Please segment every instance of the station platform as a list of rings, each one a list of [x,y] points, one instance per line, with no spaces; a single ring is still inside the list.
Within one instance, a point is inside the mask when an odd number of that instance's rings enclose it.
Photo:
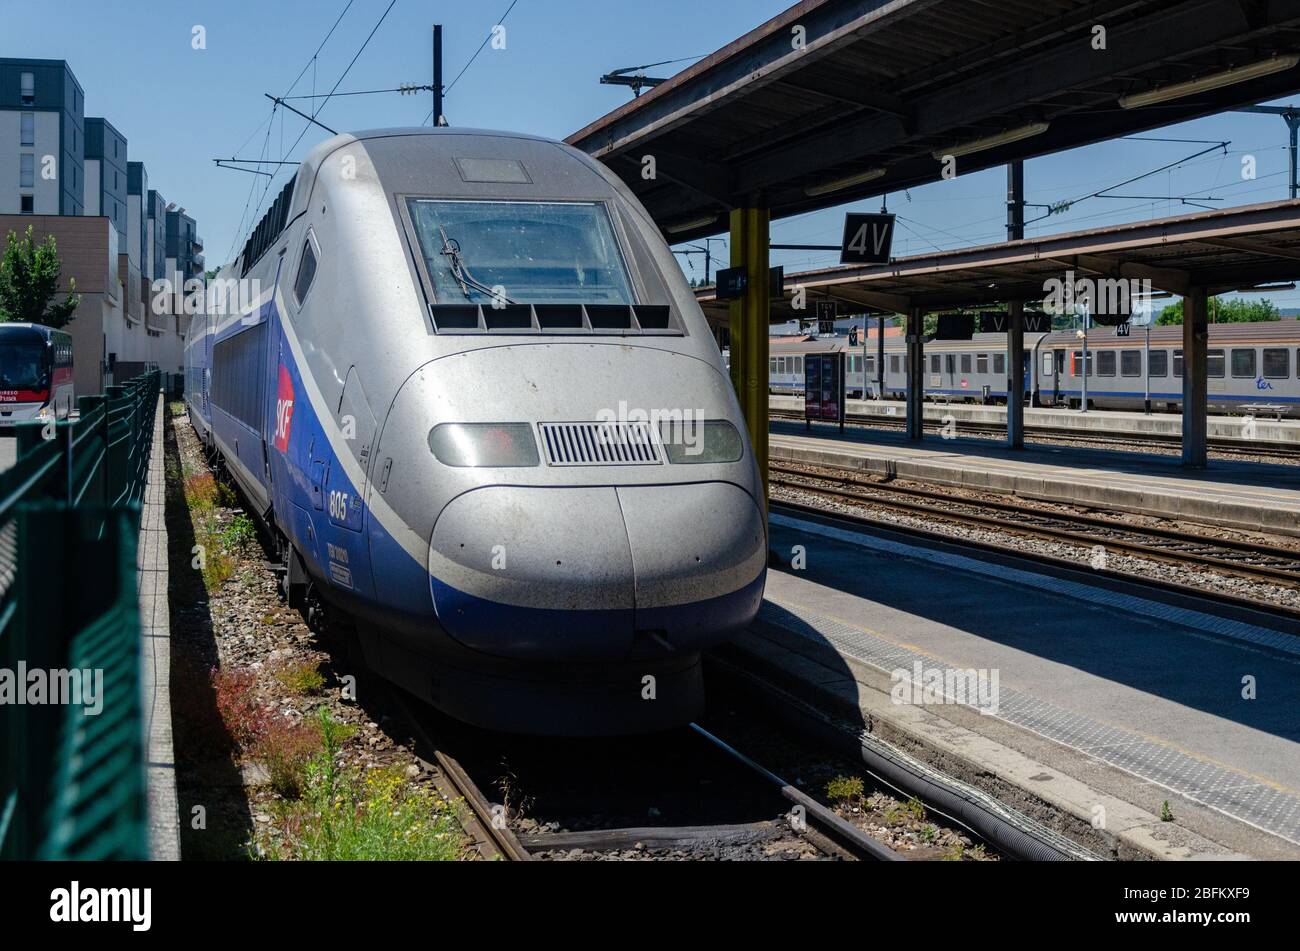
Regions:
[[[803,423],[772,421],[770,428],[770,460],[837,466],[903,479],[983,489],[1023,497],[1195,521],[1254,531],[1300,536],[1300,466],[1213,459],[1207,470],[1183,470],[1176,456],[1036,444],[1015,451],[988,439],[928,436],[919,443],[908,441],[902,432],[848,427],[843,434],[832,424],[814,423],[810,432]]]
[[[1125,858],[1300,858],[1300,635],[1147,599],[1131,584],[1094,581],[1089,575],[1048,576],[1015,558],[973,558],[954,545],[922,543],[890,533],[863,533],[797,514],[773,504],[771,545],[779,554],[804,545],[806,568],[769,570],[764,604],[755,624],[729,649],[743,653],[748,664],[877,739],[941,769],[1102,854]],[[989,691],[922,691],[934,672],[980,672]],[[1246,677],[1256,686],[1259,699],[1247,699]]]
[[[1025,424],[1027,433],[1036,429],[1112,436],[1141,435],[1180,439],[1182,431],[1182,416],[1175,413],[1151,413],[1094,409],[1086,413],[1062,408],[1025,407]],[[1207,417],[1207,435],[1210,440],[1259,443],[1272,447],[1300,447],[1300,419],[1275,418],[1266,399],[1254,405],[1250,431],[1245,427],[1245,415]],[[926,402],[924,409],[925,421],[939,424],[950,416],[959,426],[964,422],[978,425],[1006,427],[1006,406]],[[899,401],[860,400],[848,399],[845,410],[851,416],[900,421],[905,419],[905,405]],[[772,410],[803,413],[803,397],[772,395],[769,402]]]

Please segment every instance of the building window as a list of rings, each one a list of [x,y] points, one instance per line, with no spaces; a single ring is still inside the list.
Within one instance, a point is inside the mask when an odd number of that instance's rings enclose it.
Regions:
[[[34,74],[30,72],[22,72],[20,78],[20,96],[22,105],[34,105],[35,100],[34,89]]]
[[[1142,352],[1137,350],[1124,350],[1120,356],[1120,371],[1122,376],[1127,377],[1140,377],[1142,373]]]
[[[20,146],[34,147],[34,113],[21,113],[21,131]]]
[[[34,187],[34,154],[30,153],[24,153],[20,155],[20,176],[19,187],[30,188]]]
[[[1290,377],[1289,350],[1282,348],[1263,349],[1263,376],[1268,379],[1285,379]]]
[[[1162,378],[1168,376],[1168,369],[1169,355],[1167,351],[1161,350],[1149,352],[1148,375],[1151,377],[1158,377]]]
[[[34,213],[34,196],[30,195],[22,195],[20,198],[20,214],[30,215]]]
[[[1232,377],[1236,378],[1253,379],[1256,374],[1256,351],[1252,349],[1232,349],[1231,354]]]

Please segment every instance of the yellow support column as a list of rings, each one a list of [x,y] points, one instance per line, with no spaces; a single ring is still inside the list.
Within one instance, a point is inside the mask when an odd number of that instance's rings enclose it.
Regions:
[[[730,302],[731,373],[763,481],[765,508],[768,494],[769,422],[768,376],[770,311],[769,286],[769,211],[764,208],[740,208],[730,213],[730,242],[731,266],[746,268],[747,287],[740,299]]]

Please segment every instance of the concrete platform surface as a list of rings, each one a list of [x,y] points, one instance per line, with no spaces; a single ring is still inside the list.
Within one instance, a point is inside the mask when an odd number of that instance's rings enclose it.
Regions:
[[[949,766],[964,763],[965,779],[996,790],[1031,815],[1046,802],[1072,816],[1085,835],[1098,837],[1120,857],[1201,858],[1300,858],[1300,637],[1091,585],[966,556],[948,546],[930,548],[898,538],[870,536],[781,513],[772,512],[772,546],[782,556],[801,544],[807,553],[804,570],[771,570],[760,618],[737,646],[835,702],[857,710],[863,727],[906,748],[926,747]],[[943,677],[946,687],[926,692],[932,677]],[[972,688],[978,674],[984,686],[963,693],[962,676]],[[1173,821],[1159,818],[1168,800]]]
[[[1086,413],[1062,408],[1025,407],[1025,424],[1028,432],[1036,428],[1069,430],[1110,435],[1137,434],[1181,438],[1183,417],[1175,413],[1145,413],[1093,409]],[[1245,415],[1207,417],[1207,435],[1214,440],[1233,440],[1300,447],[1300,419],[1286,418],[1277,419],[1261,410],[1252,419],[1248,429]],[[1006,406],[993,405],[927,402],[924,408],[924,419],[938,424],[951,416],[959,426],[963,422],[1002,426],[1006,425]],[[845,407],[850,416],[863,416],[900,421],[905,419],[906,411],[904,402],[848,399]],[[770,396],[770,407],[774,410],[803,413],[803,397],[775,395]]]
[[[908,441],[901,432],[848,428],[842,436],[832,424],[815,424],[809,433],[801,423],[772,422],[770,459],[839,466],[906,479],[991,490],[1018,496],[1190,520],[1251,530],[1300,535],[1300,466],[1213,460],[1207,470],[1182,469],[1177,457],[1077,447],[1031,445],[1015,451],[988,440],[930,437],[918,443]]]

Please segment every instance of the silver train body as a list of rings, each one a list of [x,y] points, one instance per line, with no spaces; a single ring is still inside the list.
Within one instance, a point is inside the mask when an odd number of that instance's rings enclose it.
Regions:
[[[1215,324],[1209,326],[1208,399],[1212,413],[1248,413],[1264,405],[1286,413],[1300,412],[1300,320],[1281,320],[1268,322]],[[1174,325],[1151,328],[1149,352],[1144,328],[1134,326],[1129,337],[1119,337],[1113,328],[1093,328],[1088,335],[1087,397],[1090,408],[1142,410],[1149,395],[1154,410],[1180,412],[1182,400],[1182,328]],[[823,338],[793,342],[773,342],[770,347],[769,376],[771,393],[803,394],[803,357],[810,352],[845,352],[847,360],[846,385],[851,397],[866,394],[869,398],[904,399],[906,392],[905,341],[886,337],[883,390],[877,382],[877,340],[869,340],[864,354],[863,346],[849,347],[845,338]],[[925,341],[926,398],[951,401],[1006,403],[1008,390],[1006,337],[1002,334],[976,334],[971,341]],[[1079,407],[1083,399],[1083,342],[1075,331],[1025,335],[1026,383],[1024,398],[1034,405]]]
[[[658,229],[629,190],[598,163],[560,143],[521,135],[453,129],[397,129],[336,136],[313,149],[242,255],[210,284],[208,315],[195,318],[187,342],[187,405],[196,430],[212,446],[283,546],[289,596],[319,598],[354,624],[368,666],[457,717],[488,728],[554,734],[633,733],[679,725],[697,716],[703,701],[699,652],[745,628],[761,604],[767,557],[762,483],[734,393],[705,320]],[[222,303],[238,291],[251,298],[233,307]]]

